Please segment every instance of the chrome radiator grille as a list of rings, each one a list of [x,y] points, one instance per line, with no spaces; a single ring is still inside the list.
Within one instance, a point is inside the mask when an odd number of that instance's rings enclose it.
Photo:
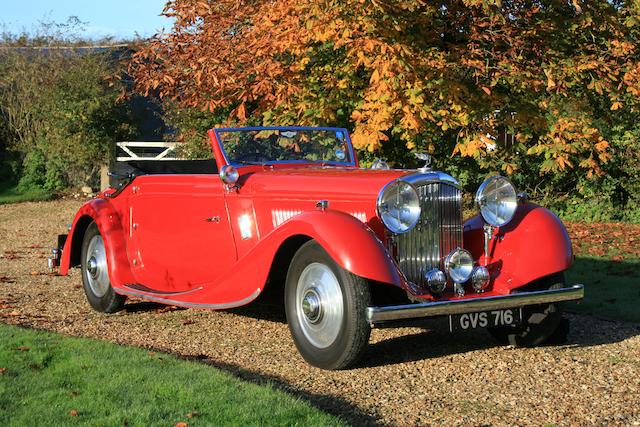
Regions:
[[[416,186],[421,202],[422,212],[418,224],[408,232],[397,236],[397,262],[408,280],[417,285],[425,286],[424,274],[434,268],[443,269],[444,258],[454,249],[462,246],[462,218],[461,191],[454,186],[446,183],[429,183]]]

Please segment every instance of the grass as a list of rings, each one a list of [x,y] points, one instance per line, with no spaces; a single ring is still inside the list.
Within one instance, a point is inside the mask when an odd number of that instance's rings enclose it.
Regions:
[[[7,188],[0,188],[0,205],[5,204],[33,201],[44,201],[53,199],[53,194],[42,189],[32,189],[24,191],[20,191],[15,187],[11,187]]]
[[[205,425],[226,425],[235,426],[258,425],[345,425],[342,421],[318,410],[305,401],[293,397],[273,387],[247,383],[215,368],[167,355],[90,339],[68,337],[57,334],[25,329],[0,323],[0,425],[7,426],[42,425],[88,425],[173,426],[178,423],[186,423],[190,426]]]
[[[576,257],[575,263],[567,273],[568,283],[583,283],[585,287],[585,298],[581,304],[569,306],[573,310],[606,318],[640,322],[640,312],[637,308],[640,304],[640,226],[631,224],[621,223],[591,224],[587,223],[566,223],[571,236]]]
[[[618,260],[612,260],[608,258],[591,256],[579,256],[567,273],[568,283],[581,283],[585,285],[585,299],[579,304],[572,303],[568,306],[571,310],[606,318],[623,320],[635,322],[640,322],[640,277],[640,260],[636,259]]]

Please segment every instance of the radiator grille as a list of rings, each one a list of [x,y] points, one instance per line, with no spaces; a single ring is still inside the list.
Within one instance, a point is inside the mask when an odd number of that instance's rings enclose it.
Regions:
[[[443,269],[444,258],[449,252],[458,247],[462,247],[462,218],[461,191],[454,186],[444,183],[430,183],[416,186],[421,202],[422,212],[419,222],[412,230],[397,237],[397,259],[399,266],[409,281],[419,286],[425,286],[424,274],[434,268]]]

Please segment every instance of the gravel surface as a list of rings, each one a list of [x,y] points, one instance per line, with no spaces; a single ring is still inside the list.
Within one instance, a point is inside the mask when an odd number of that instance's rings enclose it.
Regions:
[[[85,299],[79,274],[75,269],[66,277],[48,274],[46,267],[46,257],[58,233],[64,232],[81,202],[76,200],[0,206],[0,321],[59,332],[70,335],[92,337],[174,353],[221,368],[250,381],[273,384],[355,424],[422,425],[640,425],[640,325],[601,320],[587,316],[569,315],[572,327],[568,345],[523,349],[496,346],[485,331],[452,334],[438,329],[405,328],[373,330],[369,351],[358,368],[347,371],[329,372],[310,367],[298,355],[280,311],[266,305],[254,305],[230,311],[206,311],[168,307],[132,299],[120,314],[104,315],[92,311]]]

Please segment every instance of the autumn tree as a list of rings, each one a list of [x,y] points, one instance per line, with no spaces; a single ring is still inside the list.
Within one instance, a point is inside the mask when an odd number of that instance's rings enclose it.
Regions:
[[[352,128],[355,147],[370,152],[403,152],[416,149],[470,158],[482,168],[512,174],[521,172],[562,176],[572,173],[572,186],[579,179],[603,175],[603,166],[611,157],[610,130],[623,114],[633,122],[637,118],[640,96],[640,71],[638,39],[640,8],[637,2],[606,0],[451,0],[447,1],[321,0],[218,0],[174,0],[168,2],[164,13],[176,20],[172,31],[155,37],[135,55],[128,69],[141,93],[153,92],[180,105],[212,112],[228,111],[228,120],[241,123],[249,119],[267,124],[337,124]]]

